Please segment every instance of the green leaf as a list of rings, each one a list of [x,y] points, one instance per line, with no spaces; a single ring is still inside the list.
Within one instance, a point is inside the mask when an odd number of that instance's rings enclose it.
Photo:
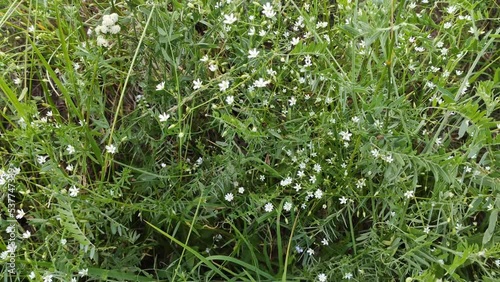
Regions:
[[[495,202],[496,209],[493,210],[490,215],[488,227],[484,234],[482,242],[483,246],[485,246],[491,239],[494,233],[497,222],[498,216],[498,206],[500,206],[500,197],[497,197],[496,204]]]

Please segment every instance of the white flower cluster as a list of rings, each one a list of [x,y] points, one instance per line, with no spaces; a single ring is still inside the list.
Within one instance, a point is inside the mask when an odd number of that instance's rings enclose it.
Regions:
[[[94,31],[98,37],[97,38],[97,44],[98,46],[109,47],[109,41],[102,35],[107,34],[116,34],[120,32],[121,31],[121,27],[117,24],[116,24],[118,20],[118,14],[114,13],[113,13],[109,15],[104,15],[102,19],[102,24],[97,26]]]

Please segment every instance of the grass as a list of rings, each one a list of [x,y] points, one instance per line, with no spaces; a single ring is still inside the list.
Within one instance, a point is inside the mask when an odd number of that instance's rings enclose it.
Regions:
[[[2,276],[7,281],[497,281],[500,275],[500,234],[497,225],[500,206],[499,103],[500,70],[498,4],[491,1],[236,1],[32,1],[0,3],[0,63],[1,149],[0,186],[2,190]]]

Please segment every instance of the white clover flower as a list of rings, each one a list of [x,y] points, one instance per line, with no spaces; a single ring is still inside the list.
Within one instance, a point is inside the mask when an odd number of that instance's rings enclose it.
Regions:
[[[228,15],[224,15],[224,24],[231,25],[235,22],[237,21],[237,19],[234,15],[233,13],[232,13]]]
[[[226,91],[229,87],[229,81],[227,80],[223,80],[225,81],[220,82],[218,85],[220,89],[221,93],[222,92]]]
[[[274,208],[272,203],[267,203],[264,208],[265,211],[268,212],[272,212]]]
[[[160,91],[165,89],[165,82],[160,82],[156,87],[156,91]]]
[[[276,14],[276,13],[273,9],[273,8],[269,2],[268,2],[263,6],[263,10],[262,12],[267,18],[271,18],[275,16]]]
[[[72,185],[69,189],[69,196],[72,197],[76,197],[79,193],[79,188],[78,188],[74,185]]]
[[[105,148],[108,153],[113,154],[117,153],[117,147],[113,144],[109,144],[111,145],[106,145]]]
[[[285,202],[284,206],[283,204],[283,209],[288,212],[289,211],[290,211],[292,207],[292,203],[288,202]]]
[[[198,80],[193,81],[193,89],[196,90],[201,88],[202,86],[202,81],[200,79],[196,79]]]
[[[258,56],[259,52],[256,48],[249,50],[249,53],[248,58],[256,58]]]

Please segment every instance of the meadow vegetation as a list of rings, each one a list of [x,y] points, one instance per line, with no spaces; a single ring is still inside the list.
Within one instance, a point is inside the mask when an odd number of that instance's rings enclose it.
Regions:
[[[0,111],[1,267],[4,281],[496,281],[500,278],[500,229],[497,224],[500,207],[500,8],[498,1],[484,0],[331,0],[298,1],[190,0],[183,1],[105,0],[68,1],[13,0],[0,2]]]

